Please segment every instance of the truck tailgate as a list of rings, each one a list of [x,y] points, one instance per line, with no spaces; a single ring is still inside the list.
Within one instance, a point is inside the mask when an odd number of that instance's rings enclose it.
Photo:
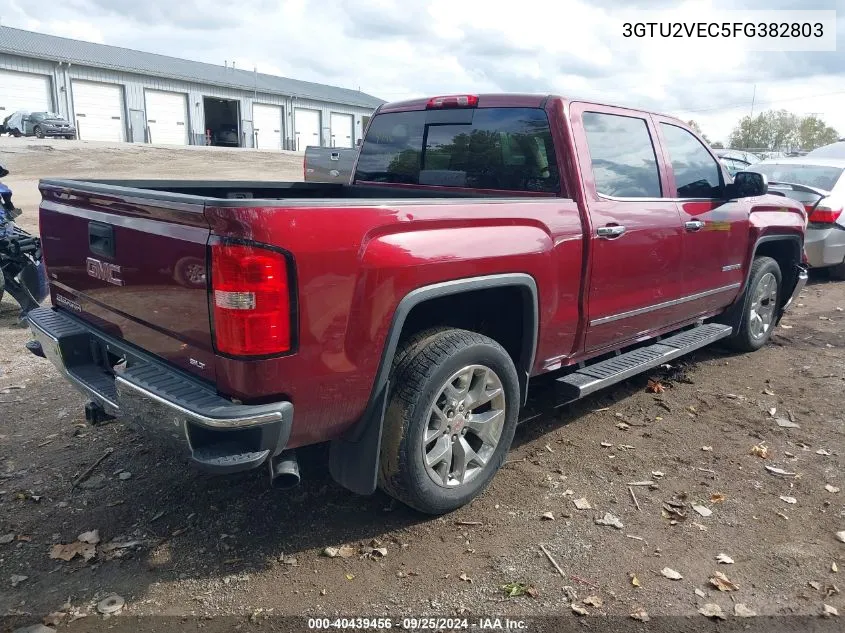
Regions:
[[[135,345],[201,378],[213,381],[215,368],[209,312],[207,273],[207,244],[210,232],[202,202],[185,202],[185,196],[175,196],[162,192],[148,192],[91,183],[63,184],[59,181],[43,181],[41,187],[40,229],[51,288],[53,304],[88,322],[108,335]]]

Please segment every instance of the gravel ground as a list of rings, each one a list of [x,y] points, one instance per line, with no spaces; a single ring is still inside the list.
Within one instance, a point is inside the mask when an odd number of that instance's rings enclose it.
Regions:
[[[15,326],[16,307],[5,299],[0,309],[0,616],[0,631],[37,622],[52,612],[56,621],[83,616],[69,630],[107,630],[117,622],[143,629],[131,616],[232,617],[207,621],[206,632],[217,623],[255,627],[268,615],[436,615],[565,616],[550,631],[576,621],[632,623],[628,615],[642,608],[654,619],[708,624],[698,610],[709,604],[719,605],[732,625],[743,604],[774,630],[789,617],[812,616],[817,630],[835,630],[836,618],[819,620],[826,607],[845,611],[839,573],[845,573],[845,547],[835,535],[845,529],[843,412],[845,285],[816,275],[767,348],[746,356],[711,347],[657,372],[637,378],[520,426],[510,459],[486,493],[471,505],[442,518],[423,517],[380,494],[362,499],[340,488],[328,478],[324,446],[302,451],[303,485],[289,492],[270,490],[265,471],[218,479],[198,472],[169,449],[117,422],[94,428],[84,426],[83,401],[49,364],[22,351],[28,332]],[[29,191],[39,176],[299,178],[301,156],[131,147],[101,148],[72,143],[10,143],[3,139],[0,150],[17,180],[10,182],[33,227],[38,192]],[[118,617],[105,621],[95,604],[114,592],[126,601]],[[502,586],[522,582],[528,593],[509,598]],[[661,394],[647,392],[649,377],[666,386]],[[75,488],[72,483],[105,455],[88,477]],[[328,546],[350,557],[324,555]],[[561,566],[559,574],[540,546]],[[716,572],[726,575],[720,592]],[[590,615],[577,616],[572,604]]]

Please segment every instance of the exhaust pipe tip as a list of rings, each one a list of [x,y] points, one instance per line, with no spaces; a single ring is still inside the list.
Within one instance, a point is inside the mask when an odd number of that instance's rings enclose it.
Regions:
[[[284,490],[293,488],[299,485],[301,479],[298,462],[295,452],[292,450],[284,451],[271,461],[271,487]]]

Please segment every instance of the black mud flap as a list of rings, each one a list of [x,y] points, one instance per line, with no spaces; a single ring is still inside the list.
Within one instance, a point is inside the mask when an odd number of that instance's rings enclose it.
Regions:
[[[359,495],[371,495],[376,491],[383,423],[390,384],[386,384],[362,421],[362,431],[354,440],[342,438],[332,441],[330,445],[329,468],[332,478],[340,485]]]

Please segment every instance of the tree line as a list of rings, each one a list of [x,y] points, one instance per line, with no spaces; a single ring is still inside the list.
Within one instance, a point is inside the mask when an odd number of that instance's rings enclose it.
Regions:
[[[768,110],[753,117],[748,115],[740,119],[729,136],[728,147],[735,149],[743,149],[763,151],[808,151],[837,141],[840,137],[836,129],[828,125],[819,117],[813,114],[800,116],[785,110]],[[687,124],[715,149],[725,148],[721,142],[713,142],[704,134],[696,121],[692,120]]]

